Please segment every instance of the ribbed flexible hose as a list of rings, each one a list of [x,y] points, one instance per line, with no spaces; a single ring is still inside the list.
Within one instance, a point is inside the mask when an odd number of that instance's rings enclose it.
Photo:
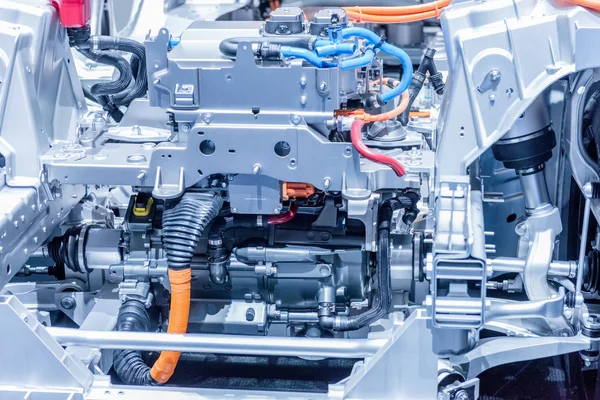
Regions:
[[[134,86],[115,96],[115,102],[120,105],[128,106],[131,100],[144,96],[147,91],[146,55],[145,48],[142,44],[130,39],[107,36],[96,36],[91,39],[96,49],[104,50],[115,50],[127,52],[133,54],[131,61],[131,68],[132,74],[135,78]]]
[[[130,385],[154,385],[158,383],[150,377],[150,369],[143,359],[140,351],[130,350],[119,350],[114,352],[113,366],[115,371],[123,383]],[[119,331],[137,331],[145,332],[150,329],[150,318],[144,304],[138,300],[128,300],[120,307],[116,329]]]
[[[174,204],[166,204],[162,219],[163,231],[163,245],[166,252],[171,291],[170,315],[167,333],[181,334],[186,332],[189,316],[191,281],[191,261],[195,250],[203,233],[207,226],[217,215],[223,204],[222,197],[211,194],[186,194],[180,201]],[[163,351],[151,370],[150,375],[156,382],[163,383],[168,381],[174,372],[180,356],[180,352]]]
[[[132,74],[129,63],[122,57],[116,54],[108,52],[97,52],[86,49],[78,49],[79,52],[88,58],[99,63],[113,66],[119,71],[119,77],[114,81],[94,84],[90,90],[94,96],[116,94],[125,91],[128,87],[132,78]]]

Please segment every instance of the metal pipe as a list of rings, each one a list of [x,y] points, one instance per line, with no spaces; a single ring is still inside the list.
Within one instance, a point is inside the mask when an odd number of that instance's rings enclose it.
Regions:
[[[516,170],[520,181],[525,202],[526,210],[530,215],[531,211],[550,203],[550,198],[547,183],[545,178],[543,165],[524,170]]]
[[[59,328],[52,327],[46,328],[49,334],[60,344],[64,346],[80,346],[103,349],[127,349],[145,351],[170,351],[241,355],[347,358],[363,358],[372,356],[383,346],[387,343],[388,339],[326,339],[225,335],[193,334],[175,334],[119,331],[91,331],[66,328]]]
[[[583,301],[582,289],[584,264],[586,255],[587,240],[591,206],[591,200],[594,194],[594,185],[588,182],[583,187],[583,193],[585,200],[583,219],[581,231],[577,276],[575,290],[576,288],[576,298],[575,307],[578,312],[574,312],[573,319],[574,325],[576,325],[581,316],[580,312]]]
[[[492,259],[488,259],[488,264],[491,268],[492,272],[521,273],[523,272],[526,260],[525,259],[506,257],[499,257]],[[574,278],[576,273],[577,267],[576,263],[572,261],[554,261],[549,264],[548,275],[552,276]]]

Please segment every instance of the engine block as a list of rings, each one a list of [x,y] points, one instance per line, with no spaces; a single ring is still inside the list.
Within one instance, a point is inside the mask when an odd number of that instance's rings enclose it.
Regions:
[[[266,357],[283,357],[328,383],[324,390],[309,390],[309,398],[474,400],[479,398],[479,373],[508,363],[579,352],[584,370],[598,368],[600,325],[592,307],[600,286],[598,224],[600,198],[598,111],[600,59],[587,49],[600,35],[597,9],[532,0],[422,3],[424,15],[389,7],[304,9],[279,2],[259,2],[252,21],[171,20],[155,26],[142,40],[136,36],[150,5],[136,4],[129,26],[118,34],[98,25],[88,2],[7,1],[0,4],[0,179],[0,339],[0,366],[18,359],[16,368],[0,375],[0,393],[32,393],[40,398],[100,399],[121,396],[304,397],[290,388],[199,388],[180,376],[203,376],[197,369],[223,354],[256,366]],[[409,18],[440,17],[441,28],[433,33],[419,25],[391,25]],[[321,367],[346,366],[342,378],[324,378]],[[261,379],[275,379],[277,367],[270,366]],[[184,6],[167,2],[161,13]]]

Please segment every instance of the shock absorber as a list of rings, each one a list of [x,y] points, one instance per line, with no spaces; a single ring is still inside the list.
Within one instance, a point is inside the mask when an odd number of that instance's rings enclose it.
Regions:
[[[533,102],[529,108],[517,121],[512,129],[492,147],[493,154],[497,160],[502,161],[506,168],[516,170],[521,182],[527,214],[531,214],[534,210],[550,203],[547,184],[544,174],[545,162],[552,158],[552,150],[556,144],[555,134],[551,126],[549,114],[544,98],[540,96]]]

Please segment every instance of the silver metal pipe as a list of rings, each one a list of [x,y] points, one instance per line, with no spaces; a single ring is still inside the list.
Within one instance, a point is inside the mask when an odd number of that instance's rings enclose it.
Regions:
[[[529,213],[537,208],[550,203],[550,199],[547,185],[544,173],[544,168],[536,167],[528,170],[518,170],[517,172],[522,187],[522,191],[524,198],[527,213]]]
[[[592,184],[588,182],[584,186],[582,191],[585,198],[585,201],[580,243],[578,262],[577,276],[575,290],[576,288],[576,297],[575,308],[580,311],[583,300],[582,290],[583,278],[583,270],[586,254],[587,240],[591,206],[591,200],[594,190]],[[573,323],[576,325],[581,316],[579,312],[575,312],[573,316]]]
[[[506,257],[499,257],[492,259],[488,259],[488,264],[491,268],[493,272],[520,273],[523,272],[526,260],[525,259]],[[576,276],[577,264],[572,261],[552,261],[547,272],[549,276],[574,278]]]
[[[102,22],[104,15],[104,0],[91,0],[91,16],[90,20],[91,36],[97,36],[102,34]]]
[[[387,343],[387,339],[326,339],[225,335],[193,334],[176,334],[137,332],[105,331],[91,331],[66,328],[57,328],[51,327],[46,329],[58,343],[64,346],[80,346],[103,349],[127,349],[145,351],[160,351],[164,350],[173,351],[218,354],[313,357],[348,358],[361,358],[373,356],[381,347]]]

